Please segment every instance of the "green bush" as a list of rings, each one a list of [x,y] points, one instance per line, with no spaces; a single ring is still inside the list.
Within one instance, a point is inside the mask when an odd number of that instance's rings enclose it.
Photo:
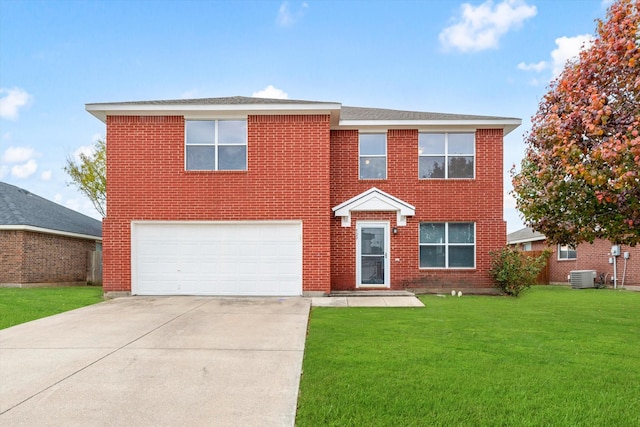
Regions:
[[[536,277],[545,265],[551,253],[549,250],[545,250],[542,254],[536,257],[530,257],[517,250],[505,247],[497,251],[490,251],[491,261],[490,273],[494,281],[494,287],[498,288],[505,294],[517,297],[522,291],[528,288],[536,283]]]

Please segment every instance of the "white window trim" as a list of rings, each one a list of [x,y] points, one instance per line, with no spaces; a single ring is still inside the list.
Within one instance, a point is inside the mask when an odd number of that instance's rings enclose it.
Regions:
[[[444,161],[445,177],[441,178],[422,178],[420,175],[419,161],[418,164],[418,178],[421,180],[465,180],[476,179],[476,167],[477,163],[476,158],[476,132],[419,132],[419,134],[445,134],[445,154],[422,154],[418,153],[419,160],[422,157],[444,157]],[[450,157],[473,157],[473,176],[469,178],[450,178],[448,168],[448,160],[450,156],[448,147],[450,134],[473,134],[473,153],[469,154],[468,153],[462,154],[456,154]]]
[[[184,149],[184,170],[191,172],[246,172],[248,169],[248,121],[244,118],[226,118],[222,119],[185,119],[185,129],[184,136],[185,140]],[[218,125],[220,121],[243,121],[247,122],[247,131],[245,134],[244,144],[220,144],[218,140]],[[214,161],[214,169],[187,169],[187,146],[196,147],[214,147],[215,152]],[[220,170],[218,165],[219,159],[219,146],[242,146],[246,147],[245,152],[245,169],[224,169]],[[205,121],[214,122],[214,140],[213,144],[188,144],[187,135],[187,129],[186,122]]]
[[[574,247],[570,245],[562,245],[558,244],[557,247],[557,260],[560,261],[572,261],[577,259],[577,249]],[[562,258],[560,254],[561,254],[561,250],[562,246],[567,248],[567,252],[569,252],[569,250],[573,250],[575,252],[575,256],[573,258],[565,257],[567,258]]]
[[[358,178],[360,181],[375,180],[388,180],[388,137],[387,132],[360,132],[359,130],[358,135]],[[360,150],[361,149],[360,138],[361,135],[384,135],[385,141],[385,151],[384,155],[365,155],[365,157],[384,158],[385,160],[385,178],[361,178],[360,173],[361,160],[363,156]]]
[[[420,221],[418,227],[418,241],[419,245],[418,256],[418,264],[420,270],[475,270],[477,262],[477,226],[476,222],[470,221],[452,221],[448,222],[436,221]],[[467,224],[471,222],[474,226],[474,243],[454,243],[453,246],[473,246],[474,250],[473,254],[474,260],[472,267],[449,267],[449,253],[448,249],[450,244],[448,241],[449,235],[449,224]],[[444,245],[445,249],[445,267],[420,267],[420,246],[442,246]],[[445,224],[445,243],[420,243],[420,225],[424,223],[436,223]]]

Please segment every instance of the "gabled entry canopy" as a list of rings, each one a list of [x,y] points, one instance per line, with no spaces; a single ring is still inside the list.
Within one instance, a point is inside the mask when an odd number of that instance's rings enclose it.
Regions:
[[[415,216],[415,207],[378,189],[374,187],[332,208],[336,217],[342,217],[342,227],[351,227],[351,212],[372,211],[397,211],[397,226],[406,226],[406,216]]]

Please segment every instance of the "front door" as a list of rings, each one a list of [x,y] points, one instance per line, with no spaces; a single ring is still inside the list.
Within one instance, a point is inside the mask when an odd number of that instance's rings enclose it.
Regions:
[[[357,222],[357,229],[356,260],[356,279],[358,288],[373,287],[390,287],[389,256],[389,222]]]

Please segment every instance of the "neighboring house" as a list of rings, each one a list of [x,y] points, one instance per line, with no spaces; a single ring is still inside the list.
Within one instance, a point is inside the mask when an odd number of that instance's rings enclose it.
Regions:
[[[564,245],[552,245],[548,244],[544,235],[527,227],[507,235],[507,244],[524,251],[540,251],[548,248],[553,251],[549,261],[550,282],[561,283],[568,283],[568,278],[570,271],[581,270],[595,270],[598,277],[603,274],[608,285],[613,284],[614,272],[614,259],[616,264],[616,284],[634,287],[640,286],[640,246],[632,247],[620,244],[620,255],[614,258],[611,253],[612,243],[606,240],[597,239],[592,243],[582,243],[575,247]],[[625,260],[625,253],[629,254]]]
[[[87,282],[88,264],[89,253],[101,251],[102,231],[101,222],[45,199],[22,189],[0,181],[0,286],[28,286],[62,284],[78,284]]]
[[[104,291],[109,294],[324,295],[337,290],[373,290],[419,288],[490,288],[489,251],[505,246],[506,227],[503,217],[503,137],[522,123],[517,118],[431,113],[342,106],[338,103],[238,97],[89,104],[85,108],[107,126],[107,216],[104,220]]]

